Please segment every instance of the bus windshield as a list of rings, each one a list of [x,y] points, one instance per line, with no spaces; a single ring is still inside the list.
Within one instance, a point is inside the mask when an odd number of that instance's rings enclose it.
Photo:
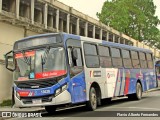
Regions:
[[[55,47],[53,48],[47,48],[39,49],[32,51],[28,51],[23,54],[24,53],[21,53],[15,54],[16,63],[17,63],[15,72],[14,73],[14,79],[17,80],[22,80],[37,79],[53,77],[60,76],[66,74],[66,64],[64,48],[63,47],[59,47],[55,48]]]

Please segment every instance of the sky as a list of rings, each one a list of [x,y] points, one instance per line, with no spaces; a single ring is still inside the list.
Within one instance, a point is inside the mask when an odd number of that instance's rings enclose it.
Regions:
[[[101,7],[102,9],[103,3],[107,0],[57,0],[67,5],[72,7],[77,10],[85,14],[89,15],[89,16],[94,18],[98,20],[97,16],[96,18],[96,13],[99,12],[101,12]],[[156,17],[157,15],[160,20],[160,0],[153,0],[155,5],[157,6],[156,13]],[[160,25],[158,27],[160,30]]]

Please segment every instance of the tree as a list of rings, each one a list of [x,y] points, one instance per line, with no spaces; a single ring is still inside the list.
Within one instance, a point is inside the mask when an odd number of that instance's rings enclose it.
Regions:
[[[152,41],[150,40],[156,41],[157,39],[157,34],[159,34],[159,30],[156,28],[160,21],[156,15],[155,17],[155,13],[156,7],[153,2],[153,0],[116,0],[108,1],[108,0],[103,4],[102,8],[101,13],[97,13],[97,16],[101,22],[109,26],[114,28],[123,33],[137,40],[142,41],[146,40],[148,41]]]

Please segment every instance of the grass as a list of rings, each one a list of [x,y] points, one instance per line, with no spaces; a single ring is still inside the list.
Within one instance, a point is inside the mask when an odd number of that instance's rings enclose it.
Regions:
[[[10,100],[4,100],[1,104],[0,102],[0,107],[9,106],[13,105],[12,104],[12,101]]]

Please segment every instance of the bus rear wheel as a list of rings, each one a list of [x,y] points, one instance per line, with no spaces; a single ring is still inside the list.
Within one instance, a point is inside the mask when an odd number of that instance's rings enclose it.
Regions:
[[[93,111],[97,108],[97,98],[96,91],[94,87],[91,87],[89,94],[89,100],[86,105],[87,109]]]
[[[136,86],[136,91],[135,98],[136,100],[140,100],[142,97],[142,87],[140,83],[138,82]]]
[[[55,113],[56,109],[56,106],[45,106],[45,110],[50,114],[51,114]]]
[[[136,88],[136,93],[134,94],[128,95],[128,98],[131,100],[140,100],[142,97],[142,87],[140,83],[138,82],[137,81]]]

